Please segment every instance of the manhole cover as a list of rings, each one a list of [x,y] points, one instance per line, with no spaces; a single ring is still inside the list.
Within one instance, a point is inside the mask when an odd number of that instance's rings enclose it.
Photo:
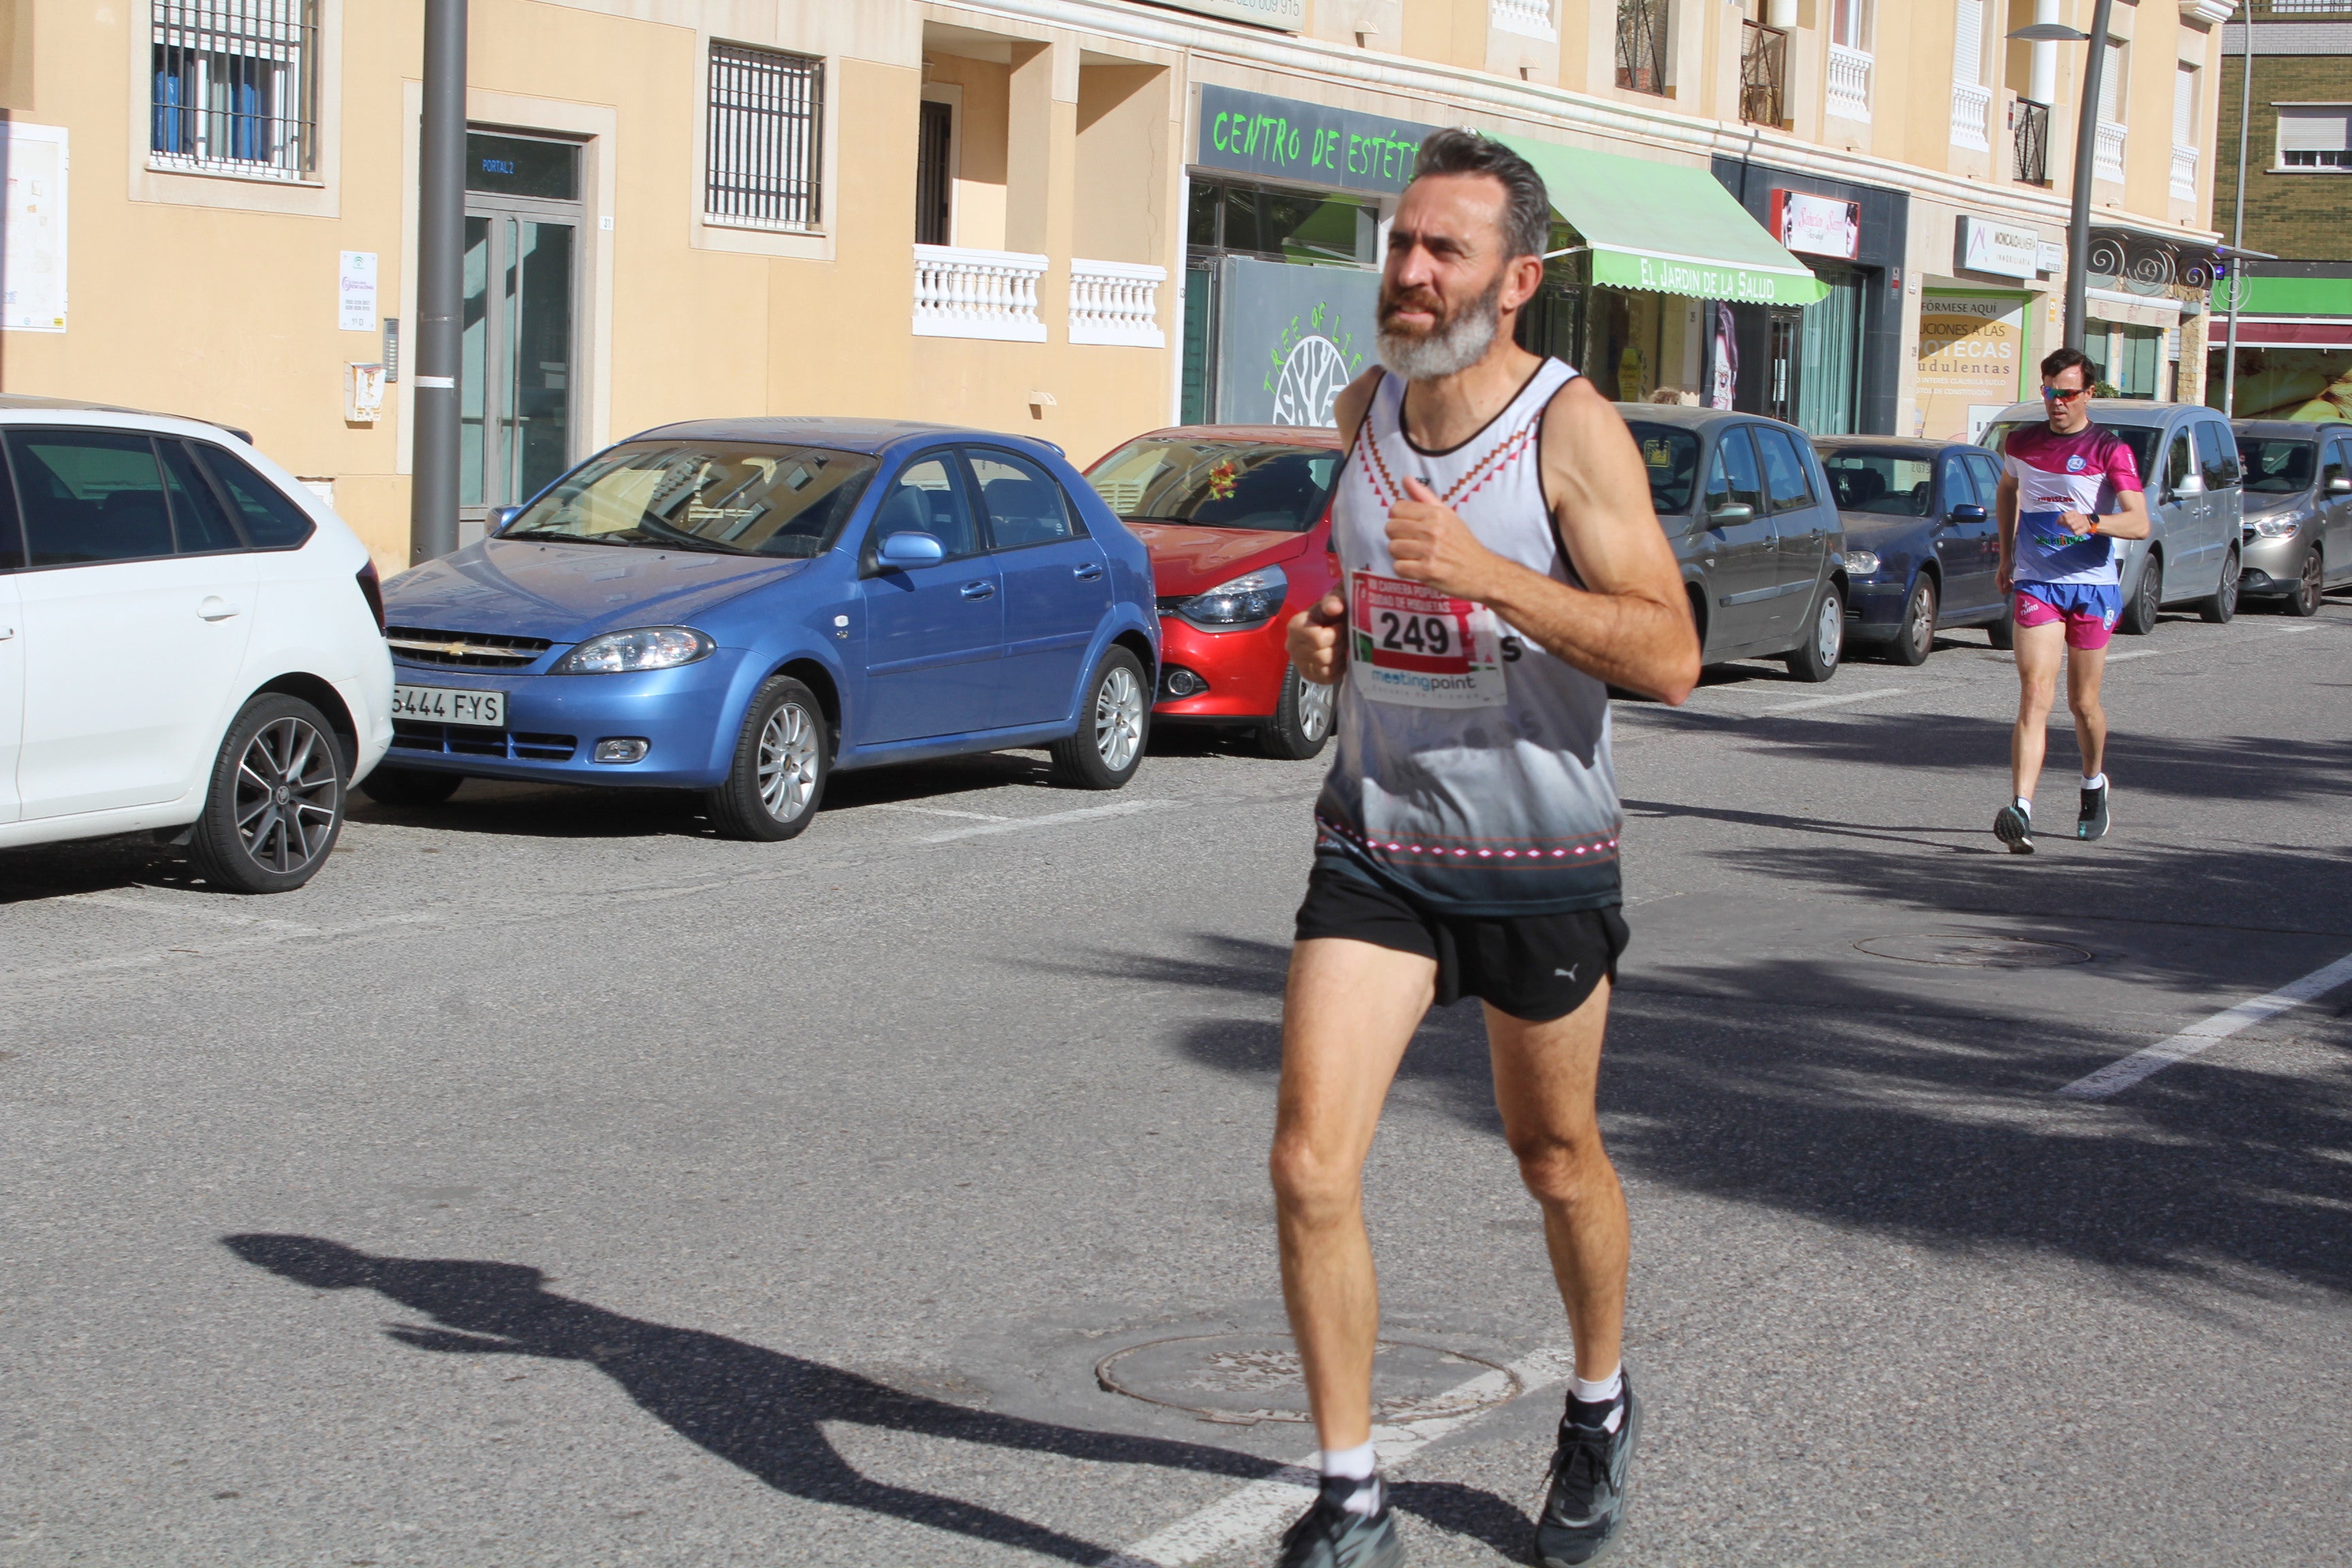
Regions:
[[[1166,1338],[1117,1351],[1097,1363],[1097,1378],[1103,1389],[1222,1423],[1307,1422],[1311,1419],[1297,1352],[1288,1335],[1232,1334]],[[1396,1424],[1471,1413],[1507,1402],[1524,1390],[1510,1370],[1484,1357],[1421,1342],[1382,1340],[1375,1350],[1373,1420],[1381,1424]]]
[[[1874,955],[1913,963],[2004,969],[2053,967],[2089,962],[2090,952],[2063,943],[1970,933],[1930,933],[1873,938],[1855,942],[1856,949]]]

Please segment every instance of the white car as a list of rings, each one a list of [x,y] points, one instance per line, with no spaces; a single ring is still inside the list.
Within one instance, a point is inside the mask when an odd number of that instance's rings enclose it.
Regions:
[[[391,742],[392,675],[375,572],[362,543],[321,501],[235,432],[199,421],[56,399],[0,395],[0,847],[145,831],[185,847],[196,869],[215,885],[245,892],[280,892],[303,885],[333,851],[350,784],[374,766]]]

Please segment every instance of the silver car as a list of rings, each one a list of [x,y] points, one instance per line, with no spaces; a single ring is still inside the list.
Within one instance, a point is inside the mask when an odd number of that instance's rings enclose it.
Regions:
[[[2352,580],[2352,424],[2263,420],[2232,421],[2244,473],[2241,592],[2243,596],[2274,600],[2292,616],[2309,616],[2316,613],[2325,588]]]
[[[2129,542],[2119,566],[2123,610],[2116,630],[2142,636],[2154,627],[2160,607],[2193,605],[2208,622],[2226,623],[2235,613],[2240,584],[2242,500],[2237,441],[2220,412],[2201,405],[2122,399],[2094,399],[2089,418],[2113,431],[2131,447],[2142,479],[2152,527],[2147,539]],[[1984,445],[2002,453],[2010,432],[2047,421],[2040,404],[2020,404],[2006,409],[1985,435]]]

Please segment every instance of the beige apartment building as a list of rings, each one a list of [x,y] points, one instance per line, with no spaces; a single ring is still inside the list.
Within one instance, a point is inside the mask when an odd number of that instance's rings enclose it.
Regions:
[[[1429,128],[1467,124],[1532,150],[1555,188],[1559,255],[1522,331],[1629,399],[1677,398],[1777,413],[1819,431],[1961,434],[2030,388],[2030,360],[2056,341],[2072,149],[2086,45],[2007,42],[2028,21],[2090,24],[2092,0],[472,0],[463,502],[467,533],[601,445],[660,422],[705,416],[861,414],[1013,428],[1059,442],[1082,465],[1134,432],[1184,419],[1328,421],[1331,394],[1369,360],[1381,227]],[[410,559],[404,323],[414,321],[422,0],[0,0],[6,191],[0,390],[99,398],[230,423],[330,496],[388,567]],[[2132,396],[2200,395],[2222,0],[2124,0],[2116,5],[2098,110],[2090,342],[2110,381]]]

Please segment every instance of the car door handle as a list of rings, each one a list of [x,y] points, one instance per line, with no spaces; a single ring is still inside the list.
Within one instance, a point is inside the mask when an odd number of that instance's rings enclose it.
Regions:
[[[12,626],[0,626],[0,640],[11,640],[16,635],[16,629]]]
[[[982,581],[964,584],[961,590],[961,596],[969,600],[978,601],[992,597],[996,593],[996,586],[992,582]]]
[[[1074,567],[1074,575],[1077,580],[1090,582],[1101,579],[1105,571],[1099,563],[1089,563]]]
[[[197,612],[200,617],[209,622],[216,622],[235,617],[239,612],[237,608],[218,596],[209,596],[202,602]]]

